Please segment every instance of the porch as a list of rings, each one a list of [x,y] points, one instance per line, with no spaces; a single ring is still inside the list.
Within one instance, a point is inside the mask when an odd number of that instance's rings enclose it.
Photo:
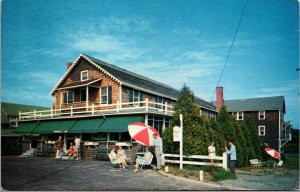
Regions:
[[[28,112],[19,112],[19,121],[27,121],[39,119],[53,119],[83,117],[100,116],[111,115],[134,114],[148,113],[167,116],[172,116],[174,112],[173,107],[167,103],[157,103],[150,101],[146,98],[145,101],[135,102],[130,102],[126,103],[118,102],[115,104],[100,105],[102,104],[95,102],[81,102],[65,104],[63,108],[59,109],[55,109],[51,108],[50,110],[36,111],[36,110]]]

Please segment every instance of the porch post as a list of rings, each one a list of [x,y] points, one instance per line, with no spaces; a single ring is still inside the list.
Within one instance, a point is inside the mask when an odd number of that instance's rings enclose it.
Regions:
[[[67,149],[67,137],[65,132],[64,134],[64,144],[66,147]]]
[[[89,95],[89,88],[90,87],[86,86],[86,111],[88,111]]]

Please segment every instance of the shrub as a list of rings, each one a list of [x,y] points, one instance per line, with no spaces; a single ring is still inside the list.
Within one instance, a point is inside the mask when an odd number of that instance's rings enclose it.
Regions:
[[[218,181],[230,179],[234,179],[238,178],[234,175],[232,175],[230,171],[227,171],[222,168],[218,168],[216,169],[215,170],[215,171],[213,175],[213,179],[214,181]]]

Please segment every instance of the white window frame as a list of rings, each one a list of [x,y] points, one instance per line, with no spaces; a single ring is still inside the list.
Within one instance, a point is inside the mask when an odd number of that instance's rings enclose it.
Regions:
[[[10,127],[18,127],[18,117],[9,117],[9,123]]]
[[[265,136],[266,132],[265,129],[265,125],[261,125],[259,126],[258,127],[258,136]],[[263,134],[261,134],[261,128],[263,128]]]
[[[108,105],[108,86],[104,87],[100,87],[100,104],[103,105]],[[102,96],[103,91],[102,90],[102,89],[106,89],[106,95]],[[106,101],[104,104],[103,101],[102,97],[106,96]]]
[[[266,115],[265,116],[265,111],[259,111],[258,114],[258,119],[260,120],[264,120]],[[263,115],[262,119],[261,116],[261,115]]]
[[[69,92],[65,92],[64,91],[63,96],[62,100],[63,99],[62,103],[63,101],[63,104],[65,104],[74,103],[74,91],[67,91]],[[69,101],[68,97],[69,99],[69,95],[71,92],[73,97],[72,98],[72,102],[68,102]],[[67,102],[66,103],[64,101],[65,101],[64,98],[64,94],[67,94]]]
[[[236,119],[236,120],[240,120],[238,121],[243,120],[244,120],[244,112],[237,112]],[[239,118],[240,116],[241,113],[241,119]]]
[[[80,77],[81,81],[85,81],[88,80],[88,70],[83,70],[85,71],[81,71],[81,79]],[[83,79],[83,74],[86,73],[86,79]]]

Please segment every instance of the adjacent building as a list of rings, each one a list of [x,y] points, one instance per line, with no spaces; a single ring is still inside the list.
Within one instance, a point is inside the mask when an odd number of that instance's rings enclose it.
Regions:
[[[280,151],[281,147],[289,141],[291,140],[290,127],[287,122],[284,121],[284,116],[286,112],[284,96],[265,97],[259,98],[240,99],[234,100],[223,100],[223,87],[217,87],[216,92],[216,106],[218,111],[224,104],[226,107],[228,112],[234,116],[238,122],[244,122],[247,118],[251,118],[254,122],[257,129],[258,136],[259,136],[262,143],[266,146],[276,149]]]

